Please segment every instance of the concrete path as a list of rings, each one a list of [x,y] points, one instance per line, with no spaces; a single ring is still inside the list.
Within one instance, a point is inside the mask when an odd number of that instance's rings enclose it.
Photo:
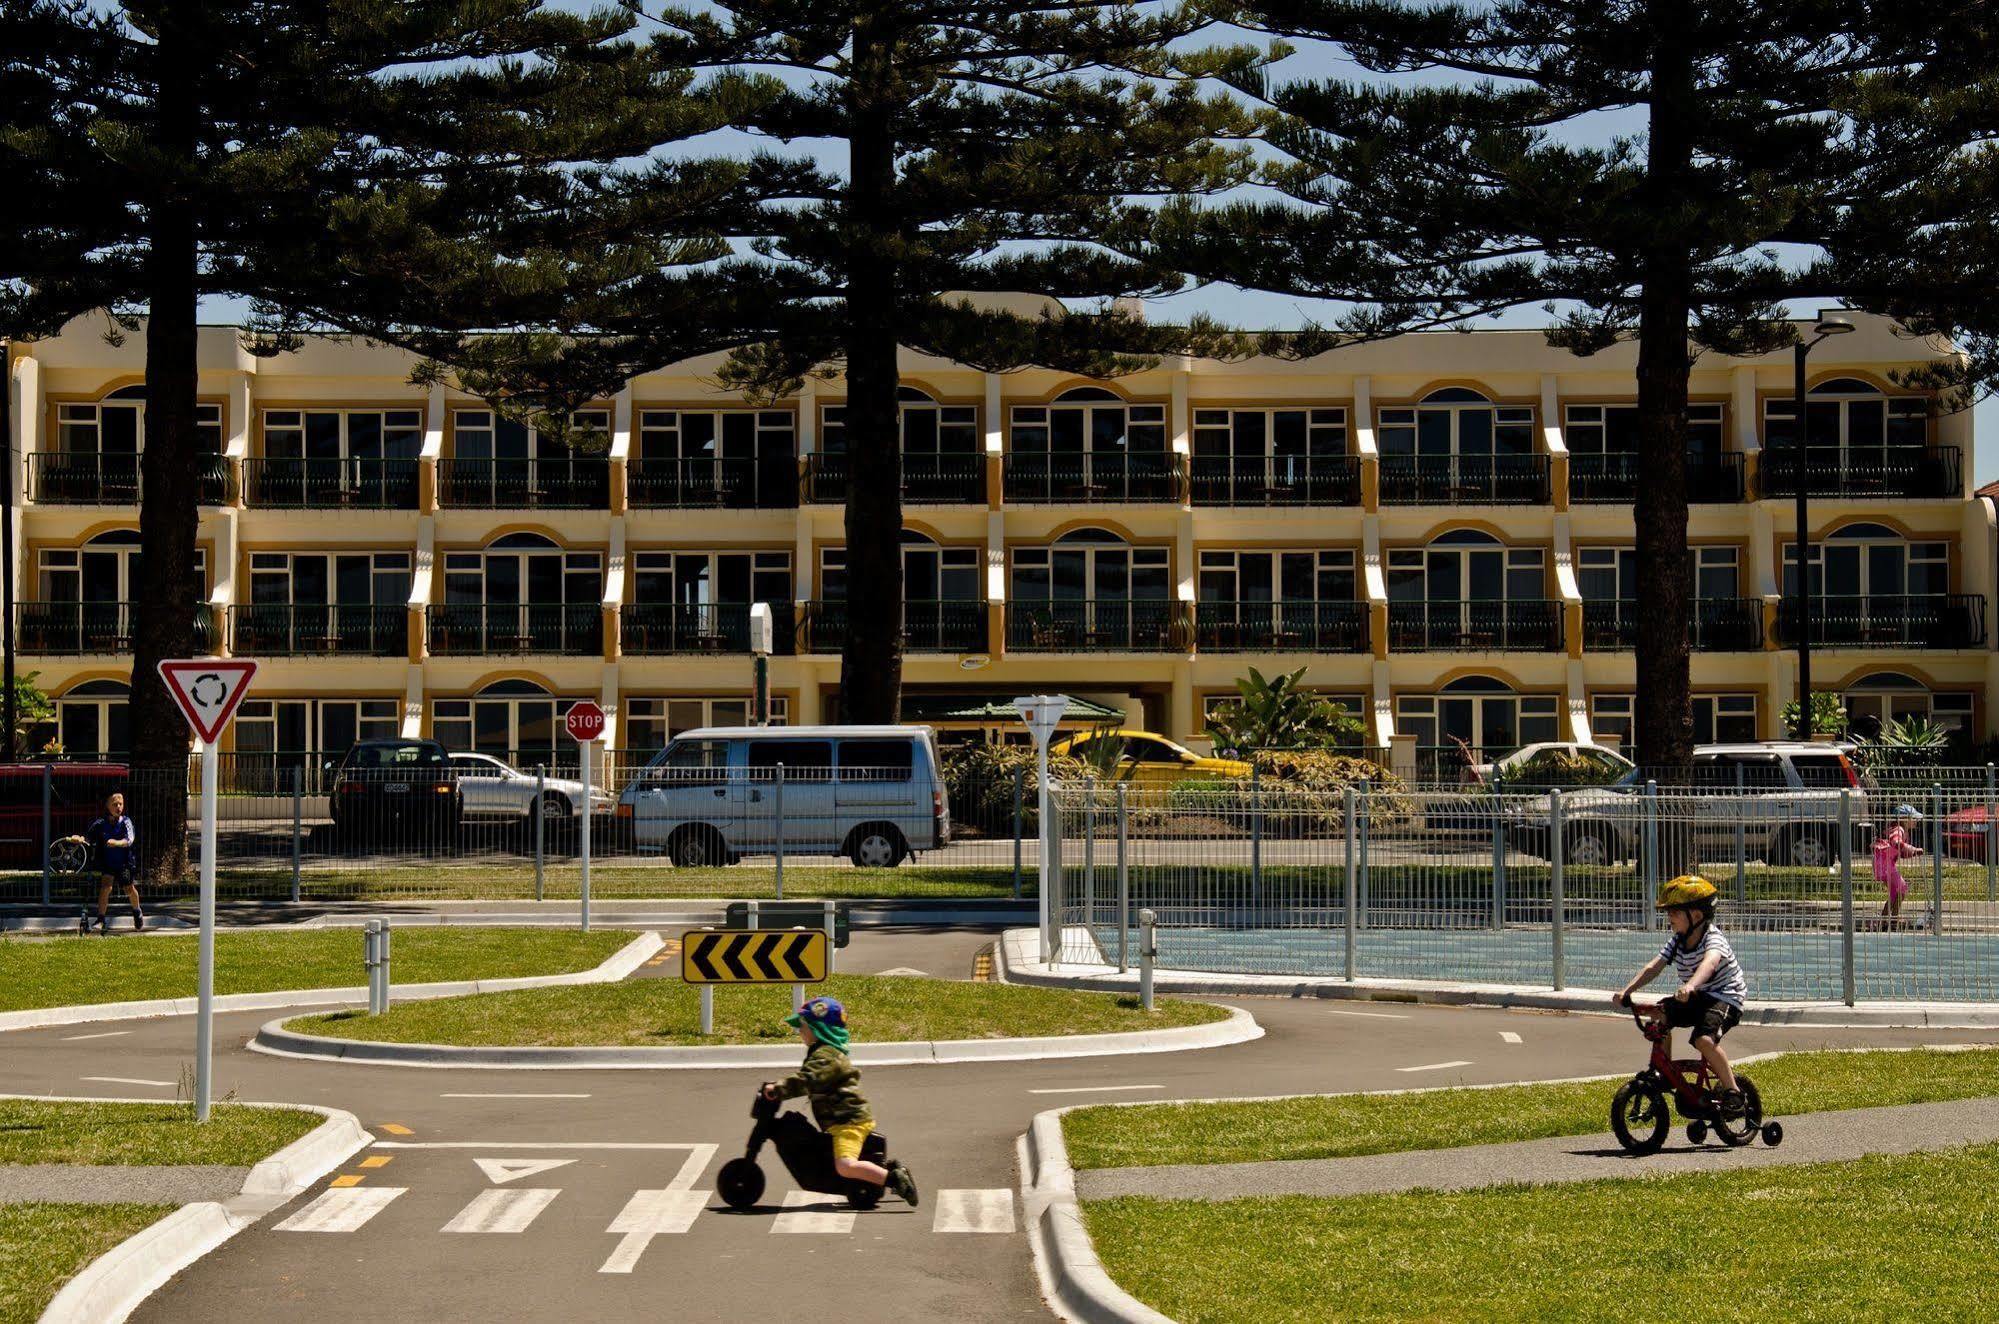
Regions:
[[[221,1165],[160,1166],[102,1166],[51,1164],[47,1165],[0,1165],[0,1204],[44,1201],[68,1203],[103,1204],[128,1202],[178,1204],[209,1200],[225,1200],[240,1194],[250,1168]]]
[[[1391,1193],[1417,1189],[1445,1191],[1513,1184],[1541,1184],[1632,1177],[1663,1177],[1932,1151],[1999,1140],[1999,1097],[1811,1114],[1785,1120],[1785,1139],[1775,1150],[1758,1143],[1731,1151],[1714,1140],[1699,1148],[1687,1143],[1681,1126],[1657,1155],[1630,1157],[1609,1134],[1553,1138],[1505,1144],[1328,1159],[1088,1170],[1077,1172],[1077,1192],[1083,1200],[1135,1195],[1169,1199],[1213,1200],[1290,1195],[1325,1197]]]

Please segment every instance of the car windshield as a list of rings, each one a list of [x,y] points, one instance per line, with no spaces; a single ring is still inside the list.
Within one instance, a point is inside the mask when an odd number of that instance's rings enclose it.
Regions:
[[[355,750],[352,765],[361,768],[394,767],[440,767],[446,765],[446,757],[441,747],[433,745],[413,745],[391,746],[360,746]]]

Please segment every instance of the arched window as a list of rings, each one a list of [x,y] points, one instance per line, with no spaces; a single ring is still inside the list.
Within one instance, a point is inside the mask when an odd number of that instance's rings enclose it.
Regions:
[[[944,404],[919,388],[905,385],[898,388],[901,441],[905,464],[905,481],[913,500],[929,495],[924,483],[945,481],[947,472],[956,483],[968,483],[975,476],[966,459],[980,455],[984,448],[977,427],[978,414],[976,406]],[[819,451],[831,457],[846,454],[846,406],[822,406]],[[942,459],[956,456],[955,462]]]
[[[1385,456],[1450,457],[1488,457],[1496,455],[1524,455],[1532,453],[1534,410],[1525,406],[1498,406],[1478,391],[1462,387],[1446,387],[1432,392],[1415,406],[1384,406],[1378,411],[1380,453]]]
[[[1110,530],[1090,526],[1073,530],[1045,546],[1016,548],[1012,554],[1009,616],[1011,645],[1031,651],[1092,647],[1151,650],[1165,647],[1170,628],[1170,556],[1167,548],[1134,546]]]
[[[129,684],[119,681],[100,679],[74,684],[56,699],[56,735],[66,755],[122,758],[129,753],[130,745],[128,714]]]
[[[439,467],[440,495],[443,505],[479,508],[536,508],[605,509],[609,499],[610,411],[599,409],[573,411],[566,433],[553,436],[530,424],[505,417],[492,409],[459,409],[452,412],[451,456]]]
[[[1534,600],[1544,598],[1545,548],[1508,548],[1497,538],[1480,530],[1458,529],[1437,536],[1426,547],[1391,549],[1388,554],[1388,594],[1391,602],[1436,602]]]
[[[1121,397],[1109,389],[1095,386],[1072,388],[1056,397],[1056,403],[1123,402]]]
[[[491,541],[487,544],[490,549],[503,550],[554,549],[560,546],[552,539],[543,535],[523,531],[504,535]]]
[[[1845,525],[1809,548],[1810,586],[1813,595],[1832,601],[1830,611],[1846,610],[1841,604],[1855,600],[1937,596],[1949,593],[1949,547],[1944,541],[1909,541],[1890,527],[1871,521]],[[1783,592],[1788,600],[1797,593],[1797,550],[1794,542],[1784,547]]]
[[[1506,680],[1486,675],[1473,675],[1454,680],[1433,693],[1398,696],[1395,702],[1397,732],[1416,737],[1420,766],[1430,775],[1455,772],[1463,762],[1461,742],[1480,763],[1504,756],[1522,745],[1558,739],[1559,697],[1552,694],[1518,694]]]
[[[1165,404],[1129,403],[1105,388],[1092,386],[1072,388],[1047,405],[1018,405],[1011,408],[1007,484],[1008,500],[1025,503],[1165,500],[1174,494],[1173,472],[1167,452]]]
[[[577,742],[567,736],[560,719],[577,699],[556,697],[545,687],[527,679],[495,681],[468,698],[436,699],[432,702],[432,736],[449,750],[483,753],[528,771],[538,766],[572,768],[578,760]]]
[[[1847,688],[1842,696],[1851,734],[1864,740],[1878,737],[1889,723],[1920,719],[1951,730],[1970,731],[1973,712],[1973,695],[1967,692],[1932,692],[1924,683],[1906,674],[1883,671],[1863,676]]]
[[[1878,461],[1885,458],[1882,452],[1924,447],[1929,437],[1929,399],[1918,394],[1888,395],[1869,383],[1855,378],[1836,378],[1819,383],[1807,392],[1808,445],[1838,447]],[[1767,398],[1764,407],[1765,445],[1773,448],[1794,446],[1796,439],[1796,399],[1788,392]]]
[[[901,534],[905,605],[908,610],[920,604],[934,605],[983,603],[985,595],[982,589],[983,548],[975,547],[945,547],[918,530],[906,529]],[[828,601],[845,601],[848,594],[846,549],[842,546],[823,548],[821,555],[821,594]]]
[[[543,535],[519,532],[496,538],[484,551],[450,552],[444,556],[444,601],[430,608],[430,644],[433,652],[448,654],[601,653],[603,569],[601,553],[565,551]]]
[[[68,548],[40,548],[37,553],[37,597],[40,602],[106,604],[131,603],[137,600],[141,561],[139,532],[132,529],[116,529],[100,533],[79,546]],[[195,590],[197,598],[205,599],[209,590],[205,546],[197,545],[195,552]]]

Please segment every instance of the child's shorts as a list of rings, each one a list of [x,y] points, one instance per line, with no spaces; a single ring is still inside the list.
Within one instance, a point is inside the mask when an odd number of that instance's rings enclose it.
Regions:
[[[828,1126],[825,1131],[831,1139],[835,1159],[858,1159],[865,1141],[875,1128],[872,1122],[861,1122]]]
[[[1666,1025],[1693,1030],[1697,1036],[1704,1034],[1718,1042],[1731,1029],[1739,1023],[1741,1010],[1704,992],[1697,992],[1684,1001],[1669,997],[1662,1002]]]

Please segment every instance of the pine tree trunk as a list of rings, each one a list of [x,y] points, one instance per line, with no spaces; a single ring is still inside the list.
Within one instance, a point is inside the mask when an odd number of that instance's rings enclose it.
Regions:
[[[902,655],[901,468],[896,325],[897,263],[893,249],[898,224],[894,206],[895,169],[888,39],[865,9],[855,25],[853,76],[848,80],[850,177],[846,216],[848,259],[845,432],[850,476],[845,510],[848,622],[841,669],[841,719],[851,723],[892,723],[899,720]]]

